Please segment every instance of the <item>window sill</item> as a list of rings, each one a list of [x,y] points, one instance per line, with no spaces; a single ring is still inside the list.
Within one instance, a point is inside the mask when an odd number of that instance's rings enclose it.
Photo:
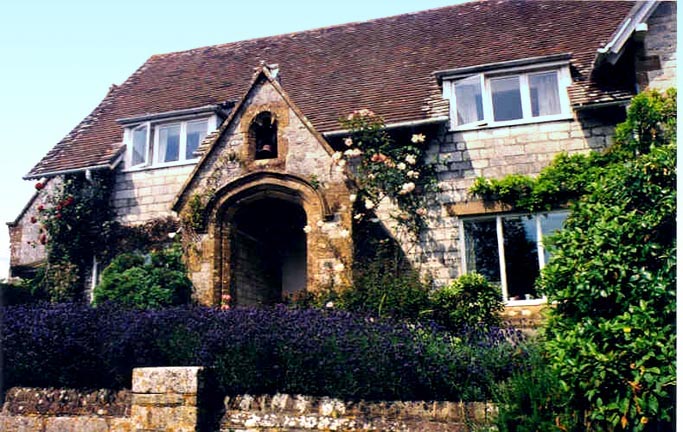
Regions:
[[[144,171],[150,171],[160,169],[186,166],[191,165],[195,165],[200,159],[193,159],[191,160],[186,160],[182,161],[159,164],[139,166],[134,167],[126,168],[121,171],[124,173],[128,173]]]
[[[505,307],[528,306],[535,306],[547,304],[548,302],[546,298],[540,298],[542,299],[519,300],[512,300],[505,302]]]
[[[486,123],[481,122],[476,124],[470,124],[459,126],[449,128],[449,132],[462,132],[473,131],[506,127],[524,125],[537,124],[558,121],[572,120],[573,116],[570,114],[564,114],[560,115],[529,119],[523,119],[511,121]]]

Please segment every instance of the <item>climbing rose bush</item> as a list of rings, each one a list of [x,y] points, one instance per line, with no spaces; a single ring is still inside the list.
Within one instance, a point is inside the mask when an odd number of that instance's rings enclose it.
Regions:
[[[432,167],[423,161],[426,147],[426,136],[422,134],[414,134],[408,142],[395,143],[385,129],[383,120],[370,110],[365,109],[355,111],[346,118],[341,120],[342,127],[350,132],[348,136],[342,140],[346,150],[336,152],[332,159],[339,169],[347,167],[346,172],[352,178],[358,190],[348,198],[354,203],[354,221],[358,223],[364,220],[376,221],[375,210],[383,200],[388,199],[398,207],[389,215],[403,232],[416,236],[425,226],[428,202],[426,196],[436,191],[436,179]]]

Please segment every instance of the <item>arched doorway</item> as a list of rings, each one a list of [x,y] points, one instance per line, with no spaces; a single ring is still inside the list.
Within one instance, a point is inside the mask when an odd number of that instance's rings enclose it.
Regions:
[[[302,230],[307,223],[306,213],[300,205],[290,201],[266,196],[240,203],[229,221],[230,260],[229,264],[230,280],[230,290],[234,303],[239,306],[250,306],[269,305],[282,301],[283,296],[307,289],[307,256],[306,233]]]

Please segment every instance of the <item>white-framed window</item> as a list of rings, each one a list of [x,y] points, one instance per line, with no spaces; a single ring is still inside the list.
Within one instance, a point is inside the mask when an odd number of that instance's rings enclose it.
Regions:
[[[190,163],[197,160],[195,152],[208,133],[216,127],[216,117],[160,122],[156,123],[148,122],[126,128],[123,139],[127,142],[128,150],[128,168],[139,168]]]
[[[571,111],[567,88],[572,83],[567,65],[549,67],[549,66],[530,69],[484,72],[462,76],[444,78],[443,85],[444,97],[450,100],[451,110],[451,129],[465,129],[489,126],[501,126],[569,118]]]
[[[149,131],[150,127],[149,123],[145,123],[136,127],[135,127],[130,130],[130,166],[133,167],[146,165],[148,160],[150,137]]]
[[[463,273],[474,272],[482,274],[491,282],[500,286],[502,299],[509,304],[538,304],[546,300],[536,292],[535,283],[540,271],[550,259],[550,255],[543,245],[542,239],[561,228],[568,214],[568,211],[556,211],[542,214],[506,214],[467,218],[462,219],[460,227],[461,263]]]
[[[194,152],[203,139],[208,133],[208,119],[197,120],[177,122],[157,125],[155,129],[155,157],[154,161],[156,165],[193,160],[196,159]]]

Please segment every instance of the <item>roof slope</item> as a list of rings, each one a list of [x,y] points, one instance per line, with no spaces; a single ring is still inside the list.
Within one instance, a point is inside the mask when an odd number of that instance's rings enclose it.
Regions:
[[[426,119],[447,114],[447,103],[442,99],[434,71],[570,52],[577,82],[570,90],[573,103],[580,104],[629,96],[623,92],[598,88],[589,79],[597,49],[607,41],[633,6],[633,2],[581,1],[492,1],[481,1],[369,21],[195,49],[187,51],[153,56],[120,86],[114,87],[98,107],[38,163],[26,177],[36,177],[61,171],[102,165],[112,161],[120,147],[122,128],[114,120],[149,113],[163,112],[239,100],[247,91],[256,66],[262,62],[279,64],[281,84],[320,133],[337,129],[339,117],[359,108],[368,108],[383,116],[387,123]]]

